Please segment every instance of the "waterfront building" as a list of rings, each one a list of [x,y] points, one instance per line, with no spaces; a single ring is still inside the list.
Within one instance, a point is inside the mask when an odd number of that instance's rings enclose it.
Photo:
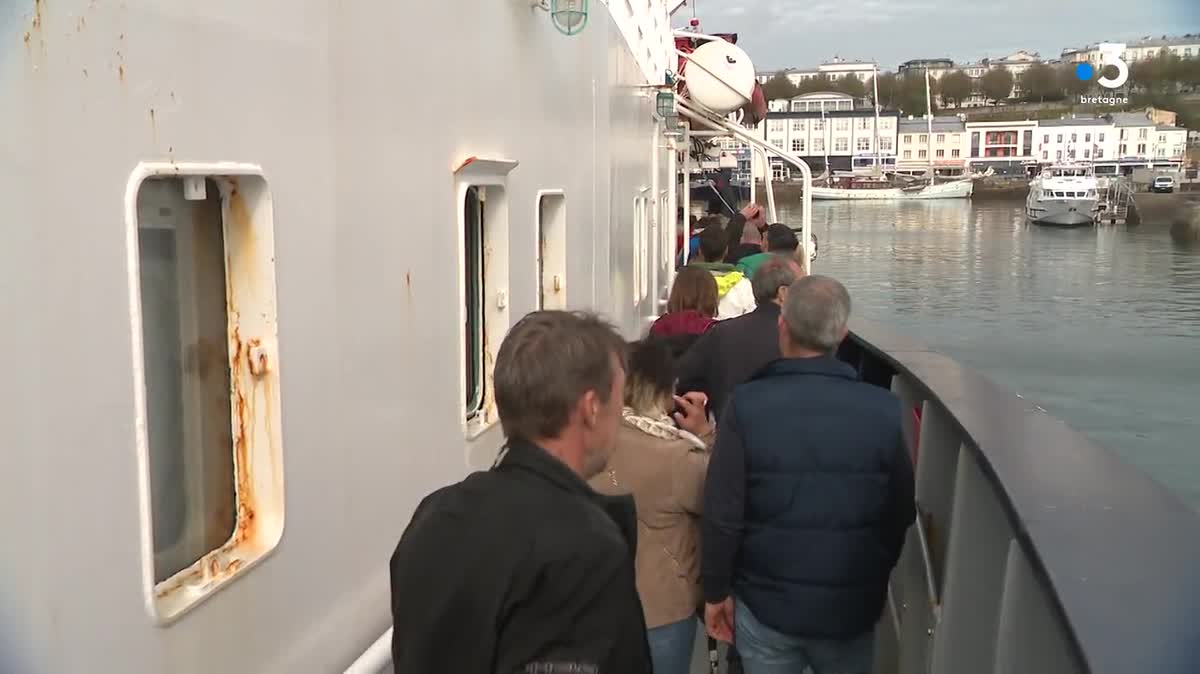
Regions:
[[[1146,111],[1140,112],[1117,112],[1105,116],[1116,137],[1115,161],[1105,161],[1097,166],[1097,174],[1118,173],[1129,175],[1136,168],[1153,168],[1178,171],[1184,162],[1187,143],[1187,129],[1156,123]]]
[[[1153,59],[1165,50],[1181,58],[1200,58],[1200,34],[1186,34],[1178,37],[1163,36],[1158,38],[1145,37],[1127,43],[1122,55],[1123,60],[1131,64],[1141,60]],[[1071,63],[1088,62],[1096,66],[1100,65],[1100,51],[1097,43],[1081,48],[1068,48],[1063,50],[1060,60]]]
[[[991,168],[998,174],[1007,175],[1015,175],[1031,172],[1031,167],[1037,164],[1034,154],[1035,147],[1034,138],[1038,125],[1036,120],[1018,121],[967,122],[965,125],[969,150],[967,164],[968,170],[981,171]]]
[[[838,92],[814,92],[786,100],[783,107],[777,101],[769,107],[767,118],[756,127],[755,133],[773,145],[807,162],[818,173],[824,168],[826,156],[832,170],[851,170],[856,158],[873,157],[876,152],[894,162],[895,158],[898,112],[881,110],[878,131],[878,146],[876,146],[875,111],[866,102]],[[789,179],[791,170],[777,160],[772,160],[773,179]],[[755,176],[759,177],[762,168],[755,165]]]
[[[897,172],[915,174],[924,173],[931,164],[938,175],[951,176],[963,173],[966,165],[968,147],[966,129],[963,120],[955,116],[935,117],[932,123],[932,135],[925,118],[909,116],[898,121],[897,138]]]
[[[1039,162],[1043,164],[1062,162],[1111,160],[1116,158],[1117,139],[1110,121],[1103,118],[1085,117],[1041,120],[1035,137],[1036,145],[1035,154]]]

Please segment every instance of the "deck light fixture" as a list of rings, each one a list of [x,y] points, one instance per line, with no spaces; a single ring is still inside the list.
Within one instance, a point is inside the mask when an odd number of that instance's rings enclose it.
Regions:
[[[562,33],[569,36],[580,33],[586,27],[588,16],[588,0],[550,0],[550,13],[553,24]]]
[[[656,102],[656,110],[659,117],[670,126],[673,126],[678,117],[675,105],[675,96],[673,91],[667,90],[661,90],[657,93]]]

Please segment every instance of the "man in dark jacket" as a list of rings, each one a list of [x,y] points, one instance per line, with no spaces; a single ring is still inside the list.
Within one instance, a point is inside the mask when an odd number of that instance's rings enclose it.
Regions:
[[[631,497],[602,497],[584,482],[604,466],[621,418],[624,343],[611,327],[591,316],[550,311],[531,313],[510,330],[497,355],[494,377],[495,402],[507,443],[492,470],[472,475],[423,499],[391,558],[394,668],[396,672],[474,674],[558,673],[647,674],[651,669],[645,622],[635,583],[636,515]]]
[[[736,641],[746,673],[800,674],[810,668],[814,674],[871,674],[875,625],[882,614],[890,574],[900,554],[905,534],[915,516],[913,471],[901,424],[901,403],[891,392],[859,381],[853,368],[832,356],[846,335],[850,303],[845,287],[833,279],[812,275],[789,288],[778,330],[782,358],[736,389],[721,418],[706,483],[703,530],[702,572],[708,629],[716,638]]]
[[[719,416],[734,387],[746,381],[757,371],[780,356],[778,330],[781,303],[786,295],[788,286],[803,275],[803,271],[794,260],[781,256],[776,256],[761,265],[751,283],[757,308],[744,315],[719,322],[698,339],[685,353],[678,365],[679,392],[702,391],[708,395],[711,410]]]

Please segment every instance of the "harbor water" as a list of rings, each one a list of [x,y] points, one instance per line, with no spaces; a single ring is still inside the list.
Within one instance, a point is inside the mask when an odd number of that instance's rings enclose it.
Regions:
[[[1053,229],[1026,224],[1022,201],[949,200],[901,202],[815,202],[813,222],[821,253],[813,271],[838,278],[851,290],[855,314],[889,325],[992,378],[1116,452],[1200,507],[1200,251],[1173,243],[1165,226]],[[779,220],[799,226],[800,205],[779,204]]]

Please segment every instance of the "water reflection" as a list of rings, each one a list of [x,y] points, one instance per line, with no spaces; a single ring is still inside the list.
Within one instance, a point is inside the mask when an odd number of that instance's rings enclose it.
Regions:
[[[1031,399],[1200,503],[1200,456],[1195,439],[1200,421],[1200,356],[1200,250],[1176,245],[1164,227],[1043,228],[1025,223],[1020,201],[988,202],[950,200],[906,203],[817,202],[812,219],[822,249],[815,270],[840,278],[853,293],[857,313],[894,326],[973,367]],[[799,208],[782,204],[780,220],[799,223]]]

